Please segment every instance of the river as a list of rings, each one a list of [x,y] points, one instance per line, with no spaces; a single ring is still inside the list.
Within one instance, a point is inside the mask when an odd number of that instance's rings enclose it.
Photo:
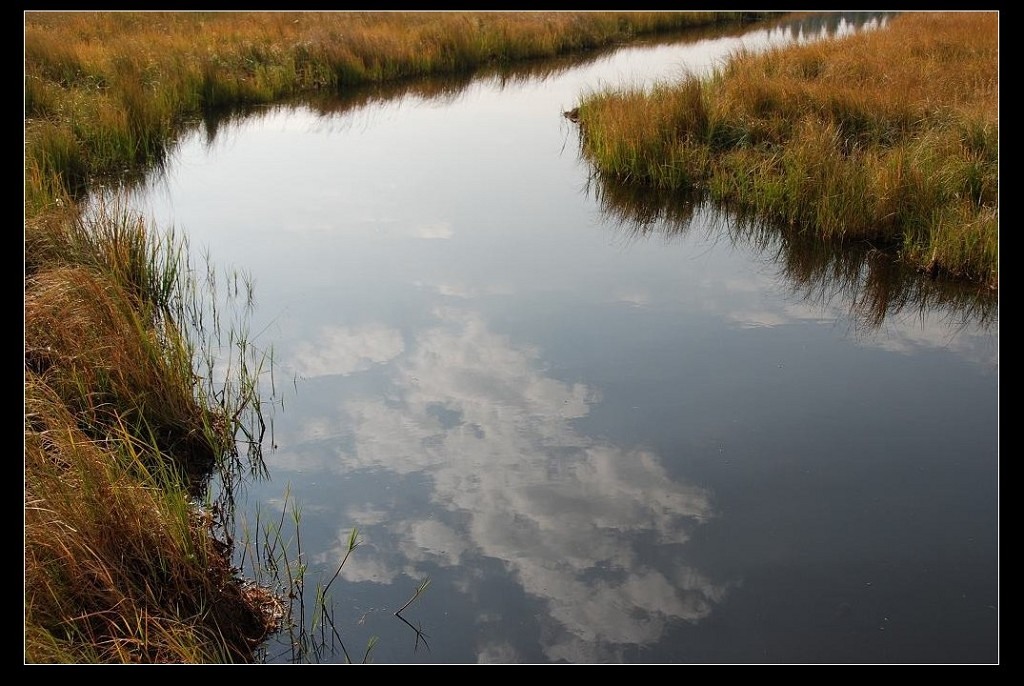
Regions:
[[[255,296],[249,341],[274,355],[274,395],[264,456],[270,478],[248,484],[239,500],[237,540],[287,511],[281,535],[306,565],[303,629],[284,633],[265,647],[265,662],[479,663],[995,663],[998,659],[998,321],[993,303],[892,270],[869,254],[809,255],[710,206],[602,187],[579,155],[576,126],[562,115],[591,90],[706,73],[735,51],[884,27],[887,15],[836,15],[783,24],[691,33],[560,61],[279,106],[210,121],[185,135],[131,201],[158,225],[185,233],[196,254],[251,275]],[[315,583],[327,584],[343,559],[353,528],[359,541],[329,589],[330,622],[313,625]]]

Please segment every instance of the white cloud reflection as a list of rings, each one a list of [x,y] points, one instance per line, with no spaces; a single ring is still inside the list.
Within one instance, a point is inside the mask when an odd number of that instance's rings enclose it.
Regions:
[[[373,527],[383,519],[379,508],[352,509],[347,514],[366,536],[366,545],[342,572],[348,580],[392,581],[400,574],[422,577],[417,565],[429,563],[460,571],[479,558],[499,559],[525,593],[545,603],[548,658],[578,661],[603,660],[615,646],[656,642],[670,620],[701,620],[726,590],[687,565],[682,548],[694,527],[714,516],[710,494],[705,489],[670,478],[653,452],[615,446],[577,432],[570,421],[585,416],[599,395],[587,386],[546,377],[540,369],[540,351],[490,330],[479,314],[454,308],[437,309],[438,325],[420,332],[389,368],[394,385],[387,398],[345,400],[338,421],[350,427],[351,446],[342,452],[343,470],[387,470],[400,475],[422,473],[431,476],[433,504],[444,514],[439,518],[403,519],[402,511],[388,512],[387,529]],[[511,661],[515,653],[508,645],[481,646],[480,661]],[[644,546],[659,546],[658,567],[645,562]],[[348,533],[340,530],[334,556],[340,559]]]
[[[418,225],[412,227],[412,232],[415,237],[423,239],[451,239],[454,235],[454,231],[449,222],[436,222],[434,223]]]
[[[324,327],[314,341],[303,341],[297,344],[291,358],[290,365],[301,376],[307,378],[334,374],[345,375],[369,369],[375,364],[385,363],[401,354],[404,349],[404,341],[400,332],[379,324],[371,324],[360,327],[344,327],[332,326]]]
[[[649,305],[651,301],[651,296],[646,290],[616,290],[612,295],[612,302],[622,303],[639,307],[643,307]]]

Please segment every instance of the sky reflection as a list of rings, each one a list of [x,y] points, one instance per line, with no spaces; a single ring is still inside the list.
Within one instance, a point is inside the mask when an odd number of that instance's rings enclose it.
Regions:
[[[289,453],[303,453],[302,444],[318,445],[326,426],[346,426],[347,447],[321,456],[322,467],[341,472],[386,470],[398,474],[423,474],[430,482],[430,501],[446,514],[445,520],[411,518],[364,503],[347,507],[344,520],[364,532],[366,547],[343,570],[348,581],[392,582],[401,575],[424,576],[420,563],[456,568],[482,556],[502,561],[526,593],[544,601],[556,640],[549,645],[548,658],[578,661],[599,658],[604,645],[656,642],[667,620],[699,621],[727,591],[688,565],[684,548],[692,530],[714,516],[712,497],[706,489],[668,477],[657,455],[648,450],[613,445],[576,432],[571,420],[585,416],[600,394],[583,384],[559,381],[543,374],[540,351],[491,331],[477,312],[455,307],[436,309],[434,325],[416,333],[406,347],[397,332],[377,325],[333,331],[313,344],[298,345],[292,364],[298,369],[344,374],[365,367],[368,360],[386,365],[387,386],[378,397],[351,397],[307,423],[298,436],[278,435],[283,454],[275,463],[279,474]],[[349,530],[338,531],[338,548],[323,561],[338,564]],[[653,545],[668,551],[653,565],[639,548]]]

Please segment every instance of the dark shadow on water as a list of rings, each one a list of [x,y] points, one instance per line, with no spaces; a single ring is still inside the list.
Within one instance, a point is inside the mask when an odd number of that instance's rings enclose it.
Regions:
[[[878,329],[891,316],[916,312],[920,317],[942,310],[955,326],[975,326],[990,331],[998,326],[998,293],[986,286],[930,276],[899,262],[891,249],[861,241],[839,245],[821,240],[812,234],[766,224],[749,215],[721,206],[713,206],[697,195],[605,181],[593,175],[584,191],[596,199],[607,220],[632,239],[684,237],[696,228],[714,236],[726,236],[733,244],[750,246],[777,265],[779,279],[801,300],[821,307],[845,303],[854,325],[864,330]]]

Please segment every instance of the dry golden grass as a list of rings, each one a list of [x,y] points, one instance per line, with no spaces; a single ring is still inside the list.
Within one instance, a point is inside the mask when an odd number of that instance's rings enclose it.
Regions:
[[[203,410],[193,395],[192,352],[173,325],[164,321],[154,324],[149,317],[141,316],[136,302],[104,276],[81,266],[46,270],[30,278],[25,295],[25,355],[28,368],[40,374],[48,385],[62,398],[81,424],[99,437],[106,428],[124,425],[142,440],[152,438],[171,455],[199,464],[198,474],[209,470],[222,447],[210,442]]]
[[[26,377],[25,451],[25,601],[27,662],[231,662],[251,660],[253,647],[273,628],[273,607],[268,596],[256,603],[234,574],[220,546],[188,494],[170,474],[161,473],[145,455],[156,450],[126,432],[99,440],[80,430],[64,399],[31,370]]]
[[[25,341],[25,611],[26,661],[33,662],[220,662],[253,660],[254,648],[273,627],[273,598],[267,592],[244,585],[230,566],[231,550],[216,537],[209,519],[195,503],[216,468],[233,458],[240,414],[258,399],[251,385],[240,391],[244,398],[214,401],[196,381],[197,352],[181,327],[184,247],[158,235],[128,213],[102,212],[86,222],[69,201],[52,211],[26,220]]]

